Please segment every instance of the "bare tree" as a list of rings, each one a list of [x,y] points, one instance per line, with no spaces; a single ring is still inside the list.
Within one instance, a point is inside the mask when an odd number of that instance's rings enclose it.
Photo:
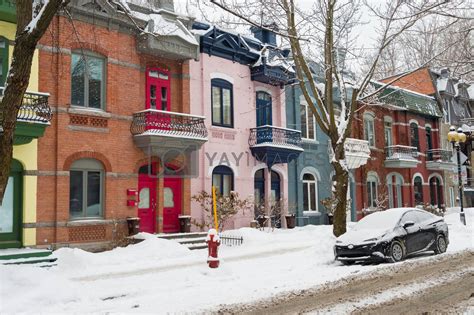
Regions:
[[[356,81],[347,65],[351,63],[342,57],[357,58],[359,55],[356,50],[351,32],[359,22],[361,1],[337,0],[318,0],[310,7],[302,7],[293,0],[210,0],[213,4],[245,22],[268,30],[269,21],[279,26],[277,33],[282,35],[284,41],[291,46],[296,73],[299,84],[306,101],[311,109],[320,128],[330,138],[332,155],[331,163],[335,172],[333,183],[333,196],[337,201],[334,217],[333,234],[338,236],[346,232],[346,213],[349,170],[346,161],[344,145],[351,133],[354,114],[358,107],[359,102],[367,103],[376,95],[393,82],[400,79],[402,75],[378,89],[369,93],[368,88],[385,49],[402,34],[413,27],[416,23],[449,3],[449,1],[423,0],[410,1],[400,0],[388,1],[381,7],[371,8],[381,21],[380,36],[371,64]],[[316,82],[310,67],[311,58],[321,64],[324,80],[324,87]],[[335,90],[341,97],[335,98]]]
[[[34,52],[39,41],[47,29],[54,15],[64,6],[70,1],[68,0],[45,0],[43,1],[16,1],[17,23],[17,28],[15,38],[15,44],[12,57],[11,65],[7,77],[3,97],[0,103],[0,205],[2,202],[10,170],[10,166],[12,158],[14,133],[18,112],[22,103],[23,96],[29,83],[31,68]]]

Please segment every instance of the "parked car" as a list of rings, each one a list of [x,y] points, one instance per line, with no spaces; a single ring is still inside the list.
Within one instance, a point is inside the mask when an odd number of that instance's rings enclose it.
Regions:
[[[422,210],[415,208],[394,208],[383,211],[373,213],[365,217],[358,222],[344,234],[338,237],[334,249],[335,255],[335,259],[346,265],[361,261],[380,261],[399,262],[409,255],[426,251],[434,251],[435,255],[445,252],[449,243],[448,232],[448,228],[443,218]]]

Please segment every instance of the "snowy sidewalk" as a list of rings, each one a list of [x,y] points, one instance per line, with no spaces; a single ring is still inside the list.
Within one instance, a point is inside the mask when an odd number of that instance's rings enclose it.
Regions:
[[[0,313],[116,313],[159,313],[208,312],[223,304],[246,303],[292,291],[308,289],[322,284],[389,268],[392,264],[342,266],[333,259],[334,238],[331,226],[308,226],[291,230],[260,231],[248,228],[235,231],[244,237],[243,246],[231,247],[221,246],[219,256],[223,260],[219,269],[209,269],[206,263],[207,250],[192,251],[173,241],[161,240],[153,236],[138,244],[106,252],[93,254],[77,249],[63,248],[53,254],[58,258],[56,266],[48,269],[25,265],[13,266],[0,266]],[[453,213],[444,217],[450,228],[450,243],[447,254],[439,256],[427,256],[415,260],[435,260],[452,253],[474,248],[473,230],[474,209],[470,209],[467,216],[468,226],[459,225],[459,214]],[[410,264],[416,259],[411,259],[400,264]]]

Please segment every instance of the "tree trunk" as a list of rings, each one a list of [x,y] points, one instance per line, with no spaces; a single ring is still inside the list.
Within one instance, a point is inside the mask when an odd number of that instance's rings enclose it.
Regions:
[[[346,231],[346,222],[347,200],[349,173],[339,162],[332,162],[333,166],[335,170],[335,177],[333,180],[334,184],[333,185],[334,189],[333,194],[336,201],[336,208],[334,213],[333,222],[333,234],[337,237],[345,233]]]

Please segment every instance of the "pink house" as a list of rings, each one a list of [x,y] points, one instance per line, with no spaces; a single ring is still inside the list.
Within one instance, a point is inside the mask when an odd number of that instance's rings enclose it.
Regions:
[[[290,65],[283,61],[275,62],[276,58],[283,59],[287,56],[275,47],[275,34],[253,30],[255,38],[247,38],[237,34],[226,32],[202,23],[195,23],[194,28],[200,39],[201,52],[199,60],[190,62],[190,74],[191,114],[206,116],[205,123],[209,133],[208,140],[199,152],[199,176],[191,180],[191,196],[203,191],[210,193],[213,184],[219,193],[224,195],[234,191],[241,197],[268,205],[274,200],[286,200],[288,191],[288,180],[287,163],[303,151],[300,144],[301,138],[298,131],[286,129],[285,104],[285,92],[282,87],[293,77]],[[257,214],[252,210],[239,214],[224,228],[229,229],[248,226]],[[196,202],[191,203],[191,215],[196,221],[205,220],[205,215]]]

